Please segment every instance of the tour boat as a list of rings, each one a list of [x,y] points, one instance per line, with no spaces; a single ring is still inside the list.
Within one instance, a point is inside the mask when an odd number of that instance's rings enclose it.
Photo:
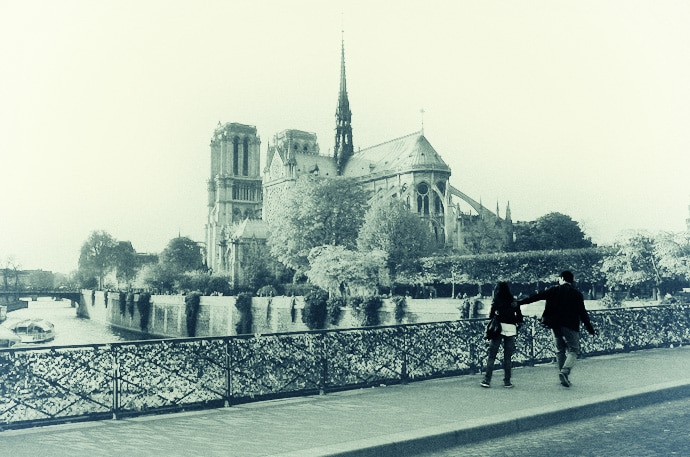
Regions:
[[[26,319],[16,322],[9,326],[9,329],[13,331],[16,335],[20,337],[22,343],[39,343],[52,340],[55,336],[54,325],[49,321],[42,319]]]

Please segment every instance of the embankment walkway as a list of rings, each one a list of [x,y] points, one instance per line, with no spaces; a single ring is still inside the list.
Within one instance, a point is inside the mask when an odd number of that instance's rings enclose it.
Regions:
[[[280,456],[291,457],[330,456],[412,456],[422,452],[495,436],[533,429],[690,395],[690,346],[593,357],[580,360],[571,375],[572,388],[564,388],[559,384],[554,365],[548,364],[514,369],[512,390],[501,387],[502,370],[495,371],[493,387],[486,389],[479,387],[481,375],[470,375],[334,393],[327,395],[259,402],[218,409],[105,421],[68,424],[0,432],[2,455],[17,457],[44,455],[80,457],[195,456]]]

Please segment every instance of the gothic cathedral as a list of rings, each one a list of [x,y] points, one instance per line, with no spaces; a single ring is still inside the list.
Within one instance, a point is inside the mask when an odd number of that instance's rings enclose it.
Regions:
[[[208,184],[208,217],[206,227],[206,263],[212,271],[229,275],[233,284],[243,284],[242,259],[264,244],[267,237],[266,223],[300,175],[310,174],[325,177],[343,176],[355,179],[372,192],[372,199],[397,198],[404,200],[410,209],[426,221],[439,249],[460,254],[501,251],[508,249],[513,240],[513,228],[508,204],[504,218],[500,218],[498,204],[494,213],[450,184],[451,170],[424,135],[423,130],[354,152],[351,114],[346,85],[344,41],[341,45],[340,87],[335,118],[335,142],[332,156],[321,155],[316,134],[292,129],[276,133],[268,146],[262,178],[260,167],[260,140],[256,127],[237,123],[218,124],[211,140],[211,174]]]

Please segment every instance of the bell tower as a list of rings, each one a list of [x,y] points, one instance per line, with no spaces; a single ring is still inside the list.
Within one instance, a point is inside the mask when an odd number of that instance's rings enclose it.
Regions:
[[[233,228],[246,219],[261,219],[263,194],[260,164],[260,141],[256,127],[237,123],[227,123],[223,125],[219,122],[211,140],[211,168],[208,183],[208,214],[206,228],[206,258],[207,266],[217,272],[225,271],[227,265],[225,256],[228,243],[227,237],[234,232]]]

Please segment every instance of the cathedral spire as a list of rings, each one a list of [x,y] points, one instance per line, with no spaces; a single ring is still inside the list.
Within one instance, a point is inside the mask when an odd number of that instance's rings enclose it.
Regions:
[[[345,63],[344,40],[344,30],[341,39],[341,63],[340,86],[337,109],[335,114],[336,122],[335,144],[333,157],[335,161],[338,175],[341,175],[347,162],[354,152],[352,138],[351,114],[347,92],[346,83]]]

